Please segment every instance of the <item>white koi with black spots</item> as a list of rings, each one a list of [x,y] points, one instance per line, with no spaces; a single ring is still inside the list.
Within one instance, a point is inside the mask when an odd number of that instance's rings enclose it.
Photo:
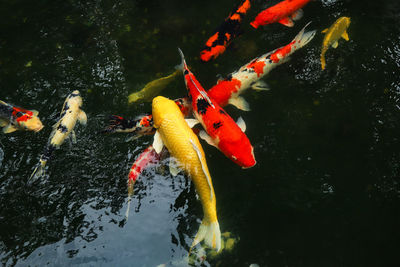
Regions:
[[[76,138],[74,130],[73,130],[78,120],[82,125],[86,125],[87,121],[87,116],[85,112],[81,109],[82,103],[82,99],[79,91],[75,90],[67,97],[64,103],[58,122],[53,126],[53,130],[49,138],[49,142],[40,158],[40,161],[38,165],[35,169],[30,178],[36,177],[36,178],[40,177],[44,175],[44,170],[47,162],[50,158],[54,150],[60,147],[66,138],[71,135],[72,141],[76,143]]]

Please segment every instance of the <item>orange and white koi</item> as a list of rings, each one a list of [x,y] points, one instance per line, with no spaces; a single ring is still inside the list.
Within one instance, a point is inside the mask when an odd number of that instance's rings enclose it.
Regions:
[[[9,133],[13,132],[17,130],[31,130],[36,132],[40,131],[43,127],[42,123],[38,116],[39,111],[33,110],[28,110],[12,105],[0,100],[0,127],[4,127],[3,130],[4,133]]]
[[[301,8],[307,4],[311,0],[286,0],[266,9],[261,12],[256,16],[255,20],[250,23],[255,29],[261,26],[278,22],[284,25],[292,28],[294,24],[292,20],[299,20],[302,16],[303,12]]]
[[[87,116],[85,112],[81,109],[82,103],[82,99],[79,91],[76,90],[69,94],[64,103],[58,122],[53,126],[53,130],[50,135],[48,143],[44,150],[44,153],[41,155],[40,160],[38,165],[33,172],[30,178],[38,178],[44,175],[45,167],[52,154],[56,149],[60,147],[67,137],[71,136],[73,142],[76,143],[76,136],[74,130],[73,130],[75,126],[77,121],[86,126],[87,120]]]
[[[187,67],[182,51],[179,49],[182,59],[182,68],[186,86],[188,90],[189,98],[191,99],[193,112],[196,118],[207,132],[201,131],[199,135],[203,139],[208,143],[216,147],[230,159],[241,167],[246,168],[253,167],[256,163],[253,151],[253,147],[244,132],[246,127],[244,122],[240,117],[237,125],[235,122],[218,104],[218,103],[208,96],[206,92],[191,71]]]
[[[209,97],[216,101],[221,106],[231,104],[242,110],[246,111],[250,110],[248,103],[240,95],[246,91],[249,87],[255,90],[268,90],[267,85],[260,79],[277,66],[287,61],[290,55],[310,42],[315,35],[315,31],[305,32],[305,28],[311,23],[308,23],[296,36],[290,43],[280,48],[274,50],[258,57],[243,66],[237,71],[230,74],[224,79],[218,81],[217,84],[207,91]]]
[[[200,59],[203,61],[208,61],[216,58],[225,51],[227,47],[232,41],[235,38],[239,35],[240,31],[241,22],[243,18],[251,6],[250,0],[244,0],[225,20],[216,30],[214,34],[208,39],[203,50],[200,53]]]

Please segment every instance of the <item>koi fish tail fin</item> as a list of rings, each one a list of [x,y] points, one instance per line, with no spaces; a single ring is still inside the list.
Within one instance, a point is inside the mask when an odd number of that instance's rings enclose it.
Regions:
[[[128,221],[130,208],[131,201],[133,193],[134,183],[133,181],[129,179],[128,182],[128,196],[127,209],[125,215],[126,221]]]
[[[183,70],[181,71],[188,70],[188,68],[185,60],[184,55],[181,49],[179,47],[178,50],[181,57],[181,64],[175,67],[178,69]]]
[[[211,248],[217,250],[218,253],[221,249],[221,234],[218,221],[212,222],[207,221],[209,220],[203,219],[203,220],[195,237],[192,243],[191,248],[191,249],[204,239],[206,245]]]
[[[35,182],[41,177],[45,175],[45,168],[47,161],[41,160],[40,161],[37,165],[30,177],[29,176],[28,182],[31,184]]]
[[[321,61],[321,66],[322,70],[324,70],[326,65],[325,56],[323,55],[322,54],[320,59]]]
[[[316,31],[315,30],[307,32],[304,32],[306,27],[312,22],[308,22],[303,28],[296,36],[293,41],[296,45],[297,43],[299,44],[298,48],[300,48],[304,46],[310,42],[314,37],[316,33]]]

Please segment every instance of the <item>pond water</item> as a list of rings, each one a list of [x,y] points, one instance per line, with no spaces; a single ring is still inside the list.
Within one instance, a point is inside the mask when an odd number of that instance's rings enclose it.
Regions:
[[[181,48],[191,69],[205,88],[210,88],[218,78],[234,71],[255,57],[289,43],[307,22],[312,21],[308,28],[317,30],[316,38],[292,56],[290,61],[278,67],[263,79],[271,89],[266,92],[248,91],[244,96],[250,104],[251,112],[242,112],[229,105],[226,110],[235,119],[242,116],[247,126],[246,133],[253,145],[257,163],[255,167],[243,170],[224,157],[219,151],[203,142],[216,194],[219,223],[222,232],[230,232],[238,241],[232,250],[193,264],[203,266],[249,266],[252,262],[262,266],[399,266],[400,179],[400,3],[396,0],[372,1],[328,0],[312,1],[304,7],[304,15],[291,29],[276,23],[255,30],[248,25],[260,10],[278,1],[256,1],[244,20],[242,35],[215,61],[203,63],[199,59],[199,52],[210,35],[239,1],[115,0],[76,1],[40,0],[1,1],[0,11],[0,99],[30,109],[37,109],[45,127],[39,133],[21,132],[0,135],[0,261],[5,266],[151,266],[185,266],[184,261],[203,214],[194,186],[183,174],[173,177],[159,165],[148,168],[136,183],[129,220],[125,220],[127,201],[127,177],[131,164],[152,141],[150,135],[127,143],[127,134],[100,135],[111,113],[130,118],[151,111],[150,102],[128,105],[126,97],[152,80],[170,74],[180,62],[177,46]],[[88,125],[76,127],[77,144],[66,142],[54,154],[40,183],[29,186],[27,180],[37,163],[66,97],[72,90],[80,90],[84,103],[82,109],[88,114]],[[319,59],[323,37],[322,30],[328,27],[340,16],[349,16],[353,20],[348,30],[350,41],[340,40],[338,48],[330,48],[326,55],[327,69],[322,72]],[[174,99],[187,94],[181,76],[160,94]]]

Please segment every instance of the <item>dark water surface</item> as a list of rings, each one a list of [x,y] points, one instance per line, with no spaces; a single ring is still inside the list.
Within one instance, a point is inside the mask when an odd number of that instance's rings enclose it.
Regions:
[[[329,0],[310,2],[304,9],[304,17],[291,28],[275,24],[254,31],[248,23],[269,1],[257,1],[245,20],[243,35],[216,61],[204,64],[199,61],[199,52],[211,32],[228,14],[237,1],[150,1],[104,0],[90,1],[26,0],[4,1],[0,5],[0,100],[38,110],[45,127],[40,133],[18,132],[0,136],[0,260],[4,266],[154,266],[165,263],[169,266],[181,266],[180,262],[186,255],[203,214],[193,185],[181,174],[174,178],[157,167],[149,168],[136,183],[129,221],[124,220],[127,196],[126,181],[130,166],[143,149],[152,142],[151,136],[125,143],[126,135],[102,135],[97,132],[105,125],[110,114],[132,117],[151,110],[149,102],[128,106],[127,96],[155,78],[171,73],[180,60],[177,47],[184,51],[189,65],[206,89],[215,84],[218,74],[226,75],[257,56],[289,43],[307,21],[313,21],[309,28],[319,31],[311,43],[293,55],[291,61],[276,68],[264,79],[272,89],[267,92],[246,92],[245,97],[253,108],[251,112],[242,112],[232,107],[225,108],[236,119],[240,114],[247,123],[247,134],[255,149],[257,165],[249,170],[241,170],[214,148],[203,143],[217,198],[217,207],[221,231],[228,231],[241,239],[234,248],[204,262],[203,266],[247,266],[253,262],[263,266],[399,266],[400,218],[400,70],[400,5],[398,0],[371,1]],[[87,127],[76,126],[77,144],[71,145],[67,142],[56,152],[41,183],[30,187],[25,184],[36,164],[68,93],[76,89],[81,90],[88,119]],[[319,33],[341,16],[353,18],[349,30],[350,42],[341,40],[337,49],[330,48],[327,53],[327,70],[321,71],[319,57],[323,35]],[[161,94],[173,98],[186,94],[182,79],[178,79]]]

